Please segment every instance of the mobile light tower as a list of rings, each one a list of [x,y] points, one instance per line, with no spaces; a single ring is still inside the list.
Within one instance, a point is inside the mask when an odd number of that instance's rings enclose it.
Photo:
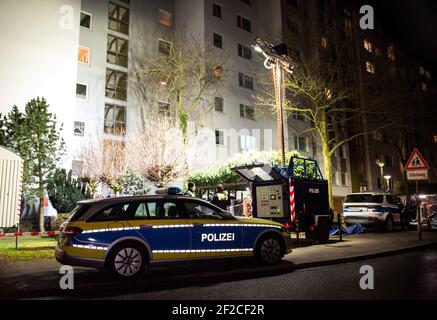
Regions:
[[[294,69],[297,65],[291,58],[287,56],[287,46],[284,44],[280,44],[275,46],[258,37],[256,37],[253,47],[256,51],[262,54],[265,58],[264,64],[265,68],[272,71],[274,81],[277,115],[278,146],[280,156],[281,166],[285,166],[285,152],[284,129],[284,109],[285,89],[284,72],[292,74]]]
[[[384,191],[384,169],[385,163],[382,161],[378,159],[375,160],[376,164],[380,167],[380,176],[381,186],[381,190]]]

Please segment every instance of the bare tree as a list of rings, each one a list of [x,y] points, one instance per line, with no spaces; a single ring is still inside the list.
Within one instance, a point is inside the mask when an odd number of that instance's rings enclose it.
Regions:
[[[186,158],[186,148],[184,141],[183,132],[175,121],[168,117],[161,116],[147,119],[142,130],[134,130],[127,136],[127,160],[130,168],[144,177],[159,188],[165,187],[186,175],[187,171]]]
[[[88,182],[94,197],[99,183],[107,185],[110,189],[114,191],[115,196],[119,196],[123,188],[123,178],[127,171],[127,165],[125,149],[125,142],[120,140],[97,138],[99,139],[92,140],[87,147],[80,152],[79,158],[83,163],[83,173],[85,178]]]
[[[300,57],[291,57],[299,63],[292,75],[288,74],[286,78],[284,90],[286,94],[285,109],[288,115],[296,113],[305,118],[309,124],[308,128],[299,133],[316,133],[321,143],[325,172],[328,182],[329,201],[332,208],[334,207],[333,194],[333,173],[332,158],[337,150],[344,145],[361,136],[366,135],[390,126],[390,123],[372,122],[358,128],[357,124],[370,115],[374,117],[381,116],[379,101],[366,104],[361,103],[360,84],[356,76],[357,72],[353,66],[360,65],[354,62],[355,56],[353,38],[342,25],[337,25],[334,21],[333,25],[327,26],[324,30],[329,37],[316,33],[313,44],[319,44],[319,48],[312,48],[313,55],[304,55]],[[258,104],[276,108],[275,91],[271,83],[266,91],[258,97]]]
[[[224,58],[220,51],[192,37],[183,34],[169,37],[169,42],[161,47],[159,55],[142,57],[135,62],[137,66],[134,78],[136,89],[144,102],[143,115],[145,119],[149,117],[151,113],[156,115],[159,103],[163,104],[158,112],[175,116],[182,131],[185,143],[188,137],[188,122],[198,119],[212,108],[214,92],[220,85],[224,70],[223,68]]]

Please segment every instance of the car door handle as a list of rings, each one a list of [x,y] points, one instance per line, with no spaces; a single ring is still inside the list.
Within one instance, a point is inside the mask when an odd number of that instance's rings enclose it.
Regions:
[[[196,227],[203,227],[204,225],[204,223],[193,223],[193,226]]]
[[[142,225],[140,225],[140,229],[144,229],[143,230],[147,229],[151,229],[154,227],[152,225],[144,224]]]

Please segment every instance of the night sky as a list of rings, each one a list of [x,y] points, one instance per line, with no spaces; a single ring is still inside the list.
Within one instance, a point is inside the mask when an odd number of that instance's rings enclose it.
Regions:
[[[362,0],[362,4],[371,4],[375,10],[375,22],[377,26],[381,24],[386,36],[396,41],[421,63],[432,72],[434,81],[437,77],[437,1],[433,0]]]

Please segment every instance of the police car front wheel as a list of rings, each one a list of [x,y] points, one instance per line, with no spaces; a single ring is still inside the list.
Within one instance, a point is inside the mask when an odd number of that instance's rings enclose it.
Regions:
[[[132,278],[139,275],[144,271],[146,264],[146,256],[142,247],[134,243],[126,243],[126,244],[118,246],[111,251],[108,262],[108,266],[115,275],[121,278],[127,279]]]
[[[261,238],[257,245],[255,252],[255,256],[257,260],[263,264],[268,265],[272,265],[278,263],[282,259],[283,253],[283,249],[281,244],[277,237],[271,236],[268,236]]]

